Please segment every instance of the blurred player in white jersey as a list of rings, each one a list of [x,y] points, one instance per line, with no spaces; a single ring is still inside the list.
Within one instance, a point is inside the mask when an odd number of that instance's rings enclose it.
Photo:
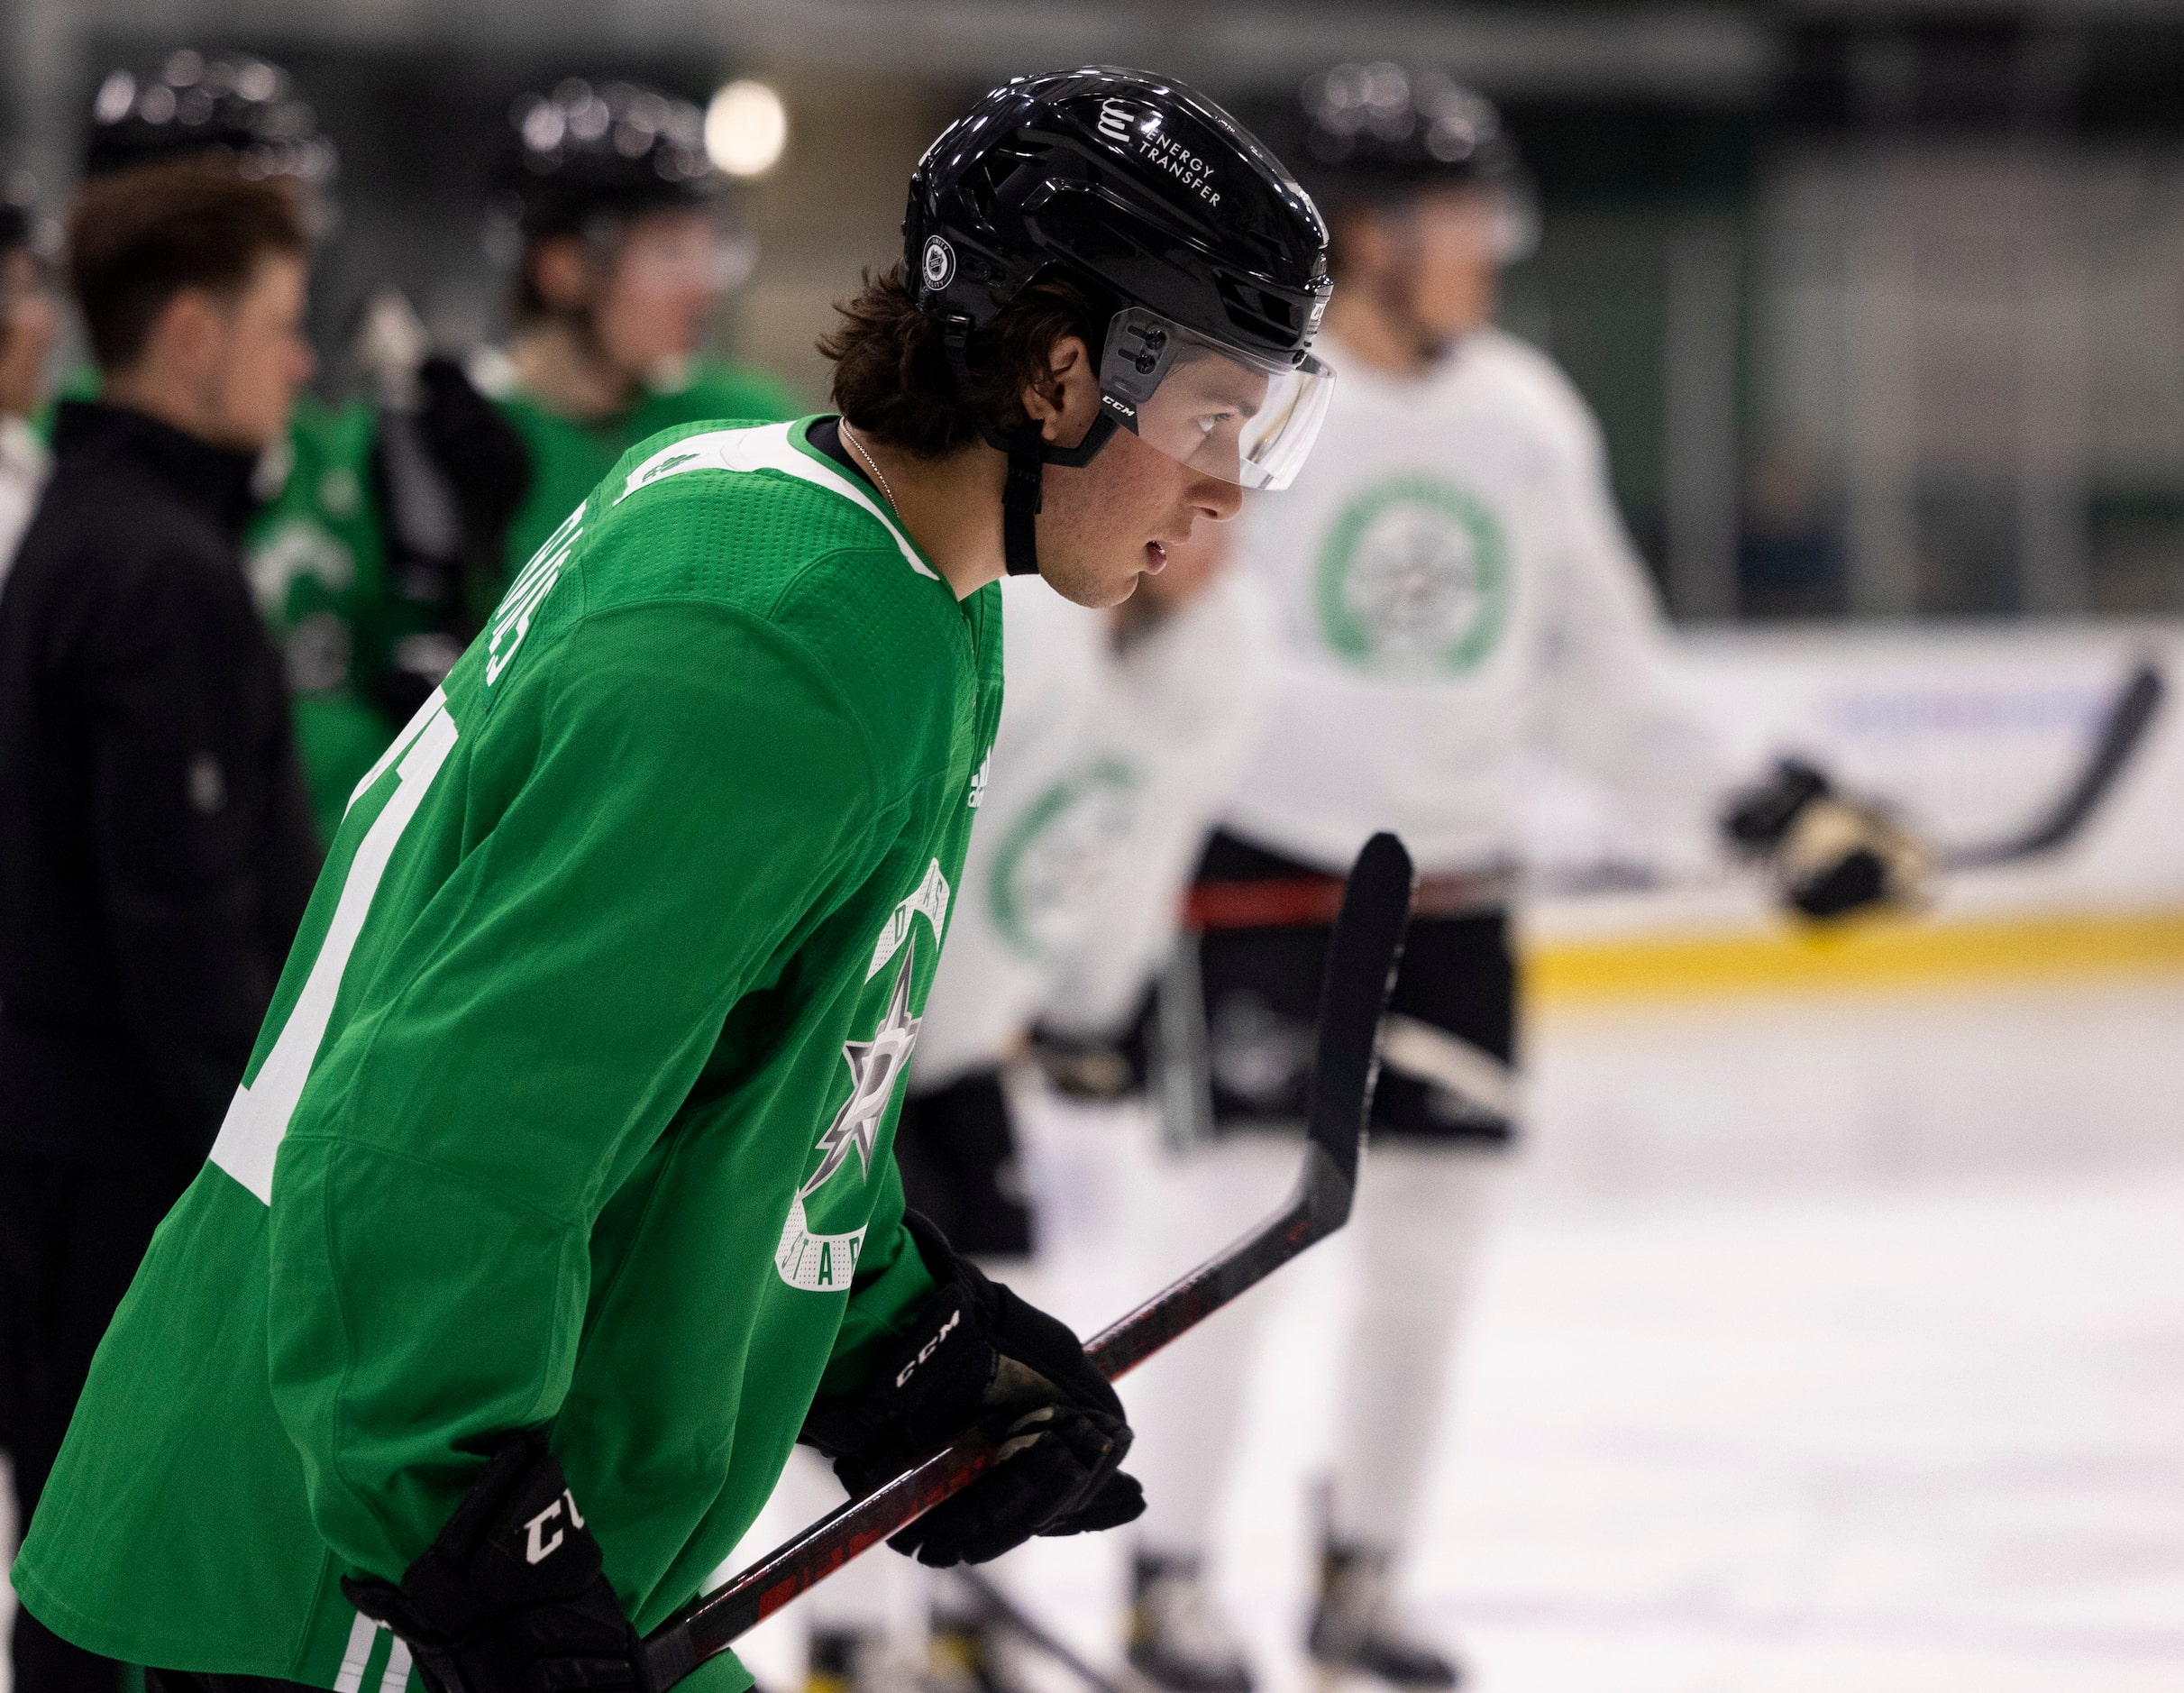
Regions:
[[[1202,526],[1118,609],[1092,612],[1004,581],[1006,706],[989,765],[975,791],[980,812],[948,929],[947,947],[929,995],[895,1144],[908,1203],[942,1228],[956,1249],[1018,1277],[1037,1241],[1005,1077],[1041,1027],[1043,1052],[1074,1092],[1114,1094],[1130,1085],[1129,1063],[1106,1038],[1129,1025],[1175,935],[1183,894],[1223,798],[1249,749],[1264,708],[1274,636],[1260,592],[1228,569],[1229,526]],[[900,1682],[903,1653],[882,1638],[889,1611],[884,1581],[856,1566],[811,1596],[810,1693]],[[987,1618],[941,1577],[926,1683],[970,1688],[1009,1679],[990,1650]],[[1102,1290],[1093,1325],[1129,1304],[1129,1292]],[[1135,1289],[1127,1271],[1102,1280]],[[1112,1132],[1119,1158],[1127,1130]]]
[[[1174,935],[1183,887],[1257,729],[1266,700],[1273,632],[1256,587],[1224,572],[1230,536],[1213,527],[1171,551],[1166,567],[1111,613],[1095,617],[1004,590],[1009,618],[1007,704],[944,963],[935,983],[900,1134],[904,1179],[980,1251],[1022,1255],[1032,1244],[1000,1084],[1002,1066],[1022,1053],[1035,1021],[1043,1026],[1049,1062],[1074,1067],[1052,1038],[1085,1037],[1082,1067],[1111,1063],[1119,1073],[1069,1076],[1074,1092],[1115,1093],[1129,1084],[1099,1037],[1129,1023]]]
[[[1446,1374],[1490,1189],[1514,1132],[1517,976],[1507,920],[1521,856],[1524,760],[1536,747],[1584,769],[1613,794],[1625,842],[1651,863],[1703,860],[1732,773],[1677,691],[1652,588],[1614,509],[1598,425],[1563,373],[1540,351],[1492,325],[1500,270],[1529,244],[1531,209],[1516,155],[1488,101],[1438,75],[1386,65],[1341,67],[1307,84],[1300,171],[1330,223],[1336,287],[1320,347],[1339,378],[1313,461],[1282,499],[1246,508],[1239,562],[1273,599],[1281,635],[1273,707],[1193,889],[1215,1121],[1225,1136],[1192,1184],[1209,1238],[1249,1218],[1213,1214],[1248,1178],[1220,1179],[1222,1158],[1250,1158],[1250,1135],[1303,1117],[1311,1019],[1341,871],[1373,830],[1394,828],[1421,865],[1421,897],[1392,1003],[1358,1221],[1367,1293],[1338,1368],[1339,1419],[1310,1651],[1322,1665],[1412,1688],[1455,1686],[1458,1666],[1397,1615],[1393,1585],[1413,1531]],[[1132,1400],[1147,1493],[1131,1656],[1140,1670],[1179,1693],[1246,1693],[1252,1680],[1199,1575],[1235,1414],[1247,1316],[1151,1365]],[[1825,913],[1907,892],[1915,856],[1879,818],[1780,776],[1742,796],[1740,828],[1757,855],[1777,859],[1821,810],[1843,826],[1781,874],[1796,901]]]

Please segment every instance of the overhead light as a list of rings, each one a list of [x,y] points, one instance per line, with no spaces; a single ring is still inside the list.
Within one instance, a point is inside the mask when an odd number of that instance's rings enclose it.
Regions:
[[[777,163],[784,150],[788,133],[787,114],[780,95],[767,84],[754,79],[739,79],[724,85],[712,97],[705,116],[704,139],[707,153],[716,166],[729,175],[746,178],[761,176]]]

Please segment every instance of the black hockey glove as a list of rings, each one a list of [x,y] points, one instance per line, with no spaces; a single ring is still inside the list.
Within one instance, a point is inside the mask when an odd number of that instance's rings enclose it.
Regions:
[[[1035,1534],[1055,1536],[1110,1528],[1136,1519],[1145,1508],[1142,1487],[1119,1468],[1133,1439],[1119,1399],[1071,1331],[957,1257],[930,1222],[910,1212],[905,1221],[938,1288],[863,1392],[817,1401],[800,1438],[834,1460],[836,1474],[854,1496],[872,1491],[975,1424],[1001,1444],[1003,1462],[891,1539],[890,1545],[935,1568],[988,1561]]]
[[[1733,795],[1722,818],[1723,833],[1735,850],[1767,865],[1786,903],[1810,920],[1833,920],[1872,907],[1908,908],[1924,902],[1931,873],[1931,856],[1924,846],[1879,807],[1841,796],[1823,772],[1796,759],[1783,759],[1768,780]]]
[[[372,457],[374,496],[384,522],[387,576],[407,615],[428,625],[394,640],[377,673],[365,678],[370,697],[396,722],[406,722],[443,679],[476,627],[476,612],[499,595],[508,528],[528,490],[532,474],[528,449],[514,425],[472,386],[460,365],[435,355],[404,375],[408,402],[379,409]]]
[[[511,1434],[496,1450],[435,1541],[407,1569],[398,1588],[371,1579],[343,1578],[341,1588],[360,1612],[386,1625],[408,1644],[428,1687],[443,1693],[652,1693],[642,1642],[605,1578],[600,1547],[586,1527],[558,1462],[548,1450],[543,1429]]]
[[[461,365],[443,356],[425,359],[417,372],[424,403],[419,415],[425,444],[449,480],[460,508],[464,535],[474,555],[496,568],[499,567],[507,528],[530,490],[535,472],[526,440],[498,405],[479,391]]]
[[[1142,1017],[1106,1036],[1064,1032],[1045,1025],[1035,1025],[1029,1035],[1029,1054],[1055,1089],[1068,1098],[1103,1103],[1144,1095],[1147,1086],[1147,1050],[1144,1030],[1147,1020]]]

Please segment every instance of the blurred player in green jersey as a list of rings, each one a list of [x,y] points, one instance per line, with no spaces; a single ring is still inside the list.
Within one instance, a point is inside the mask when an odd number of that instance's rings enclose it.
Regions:
[[[788,418],[797,409],[783,389],[765,378],[699,355],[710,319],[723,294],[749,270],[753,248],[733,224],[722,179],[702,148],[702,115],[694,105],[648,87],[573,78],[516,100],[494,215],[521,236],[512,302],[514,330],[499,356],[472,361],[472,372],[521,435],[529,453],[529,488],[507,535],[506,559],[512,573],[631,444],[677,424],[705,420]]]

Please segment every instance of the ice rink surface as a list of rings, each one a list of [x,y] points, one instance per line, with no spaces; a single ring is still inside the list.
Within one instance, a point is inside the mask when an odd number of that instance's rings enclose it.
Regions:
[[[1409,1592],[1421,1624],[1465,1652],[1485,1693],[2164,1693],[2184,1687],[2184,978],[1551,1012],[1531,1032],[1535,1128],[1494,1231],[1439,1460],[1426,1483],[1428,1534]],[[1325,1446],[1330,1338],[1354,1290],[1353,1266],[1334,1242],[1253,1296],[1271,1303],[1250,1417],[1225,1507],[1219,1581],[1255,1642],[1266,1693],[1299,1693],[1311,1679],[1298,1652],[1310,1552],[1305,1493]],[[1089,1331],[1137,1298],[1100,1240],[1128,1158],[1154,1156],[1140,1130],[1104,1113],[1050,1109],[1037,1113],[1037,1172],[1058,1249],[1046,1295]],[[1008,1577],[1061,1631],[1110,1661],[1120,1625],[1122,1546],[1117,1537],[1039,1544]],[[754,1636],[746,1657],[769,1688],[787,1693],[801,1665],[794,1612]],[[794,1525],[783,1508],[753,1533],[753,1553]]]
[[[1465,1653],[1486,1693],[2170,1693],[2184,1685],[2184,980],[2160,979],[1549,1013],[1532,1031],[1535,1129],[1494,1230],[1427,1505],[1427,1539],[1408,1589],[1417,1620]],[[1266,1693],[1300,1693],[1312,1679],[1299,1652],[1311,1545],[1306,1498],[1330,1423],[1329,1347],[1355,1275],[1338,1241],[1252,1296],[1273,1302],[1222,1535],[1219,1582],[1252,1637]],[[1112,1192],[1114,1121],[1054,1109],[1039,1118],[1039,1179],[1059,1236],[1049,1297],[1090,1329],[1138,1295],[1085,1256]],[[1095,1541],[1042,1543],[1010,1571],[1010,1585],[1086,1652],[1114,1659],[1123,1595],[1119,1548]],[[768,1683],[794,1685],[794,1622],[754,1639],[748,1661]]]

